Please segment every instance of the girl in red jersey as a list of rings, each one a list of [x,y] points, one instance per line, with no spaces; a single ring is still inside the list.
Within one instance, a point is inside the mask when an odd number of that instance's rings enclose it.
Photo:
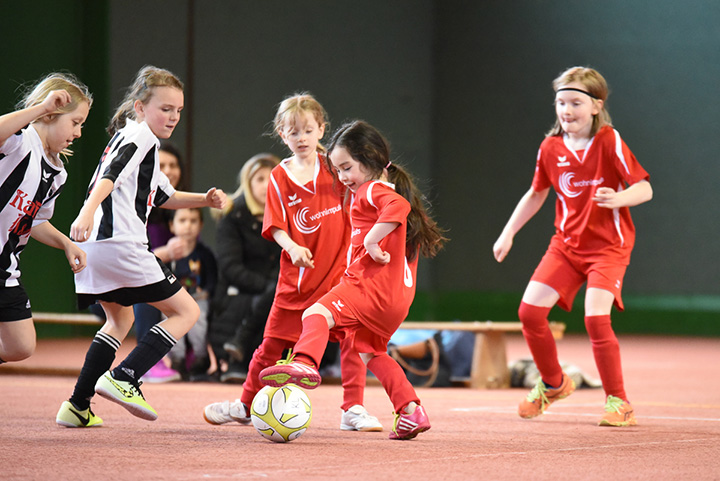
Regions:
[[[391,399],[396,413],[390,439],[411,439],[430,428],[429,420],[415,391],[399,365],[386,352],[389,339],[406,317],[415,294],[415,280],[419,253],[432,258],[446,241],[441,231],[425,212],[420,195],[405,170],[390,162],[388,142],[376,129],[363,121],[355,121],[340,128],[331,141],[328,159],[340,180],[353,194],[350,210],[352,230],[350,263],[339,284],[304,312],[302,333],[295,347],[293,360],[267,368],[259,375],[265,385],[278,386],[293,383],[311,389],[319,385],[321,379],[317,369],[330,333],[350,343],[360,353],[363,360],[380,381]]]
[[[327,122],[324,108],[310,94],[298,94],[285,99],[280,105],[274,121],[275,132],[294,154],[272,170],[267,195],[262,234],[265,238],[276,241],[283,249],[280,262],[280,273],[272,308],[266,323],[263,341],[252,357],[241,398],[233,402],[227,401],[210,404],[204,409],[204,417],[210,424],[222,424],[235,421],[245,424],[250,422],[249,408],[257,392],[263,387],[258,377],[260,372],[280,359],[284,350],[293,347],[302,332],[302,313],[338,283],[346,264],[350,233],[346,214],[342,206],[341,192],[336,189],[333,176],[324,161],[324,149],[320,143]],[[356,351],[346,341],[340,340],[342,382],[344,390],[341,424],[342,430],[381,431],[383,427],[376,418],[368,414],[363,405],[366,369]]]
[[[625,393],[618,342],[611,325],[610,313],[614,304],[622,311],[621,286],[635,240],[635,232],[628,208],[648,201],[653,197],[648,175],[614,129],[604,104],[608,96],[607,82],[592,68],[574,67],[565,71],[553,82],[557,119],[555,125],[541,144],[531,189],[522,197],[493,248],[495,259],[502,263],[512,246],[514,236],[539,209],[547,197],[551,185],[557,194],[555,232],[548,249],[527,286],[519,310],[524,336],[542,377],[519,407],[519,415],[524,418],[532,418],[541,414],[554,401],[565,398],[575,390],[574,382],[561,370],[554,340],[548,325],[548,313],[557,302],[564,310],[570,310],[575,296],[582,284],[587,282],[585,305],[585,323],[606,397],[605,412],[600,421],[600,426],[628,426],[636,424],[633,409]]]

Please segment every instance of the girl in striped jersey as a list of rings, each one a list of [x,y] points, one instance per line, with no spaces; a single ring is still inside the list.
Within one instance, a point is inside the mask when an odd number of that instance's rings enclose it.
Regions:
[[[419,256],[433,257],[446,241],[441,230],[425,211],[421,196],[405,169],[391,162],[388,142],[374,127],[362,121],[355,121],[340,128],[331,141],[328,150],[328,163],[341,181],[353,195],[350,210],[352,232],[349,264],[338,285],[303,312],[301,335],[294,348],[294,360],[266,368],[259,375],[265,385],[280,386],[291,383],[310,389],[317,387],[321,380],[317,369],[330,334],[343,340],[358,352],[370,371],[378,378],[389,396],[396,414],[389,439],[402,440],[411,439],[430,428],[430,423],[417,395],[401,367],[386,353],[389,339],[406,317],[415,294],[415,281]]]
[[[91,180],[86,201],[71,228],[71,238],[83,244],[88,257],[88,267],[76,281],[79,308],[84,308],[98,301],[104,310],[108,319],[92,341],[72,396],[62,404],[56,419],[58,424],[70,427],[88,427],[102,424],[102,420],[90,411],[90,400],[95,392],[119,404],[138,417],[149,420],[157,419],[157,413],[145,400],[139,388],[139,379],[168,352],[198,319],[200,312],[197,304],[169,270],[149,249],[146,226],[147,218],[152,207],[175,209],[193,207],[224,207],[227,198],[223,192],[214,188],[203,194],[176,191],[159,168],[158,154],[159,138],[169,138],[178,122],[184,103],[183,85],[177,77],[167,70],[146,65],[139,73],[113,118],[108,129],[112,137]],[[146,302],[165,314],[167,319],[151,328],[134,349],[116,368],[110,371],[116,351],[132,326],[134,319],[132,305]]]
[[[600,73],[590,68],[574,67],[561,74],[553,83],[557,118],[555,125],[540,146],[532,186],[519,202],[493,249],[496,260],[502,262],[512,247],[514,236],[540,208],[552,187],[557,194],[555,232],[548,249],[527,286],[519,310],[524,336],[542,377],[519,407],[519,416],[530,419],[541,414],[554,401],[565,398],[575,390],[574,382],[561,370],[554,340],[546,318],[555,303],[570,311],[575,296],[582,284],[587,282],[585,302],[585,323],[591,342],[594,356],[607,398],[600,426],[627,426],[636,424],[633,409],[625,393],[618,341],[611,326],[610,316],[613,304],[622,311],[621,286],[635,238],[635,231],[628,208],[648,201],[653,197],[648,175],[614,129],[605,105],[608,95],[607,83]]]
[[[20,280],[19,257],[30,237],[50,246],[64,250],[72,271],[76,273],[82,271],[86,263],[85,253],[48,222],[53,213],[56,198],[60,194],[67,177],[60,155],[70,155],[69,145],[79,137],[93,100],[86,86],[69,74],[53,73],[42,79],[28,93],[21,103],[18,110],[0,117],[0,235],[0,363],[25,359],[34,352],[36,341],[30,302]]]

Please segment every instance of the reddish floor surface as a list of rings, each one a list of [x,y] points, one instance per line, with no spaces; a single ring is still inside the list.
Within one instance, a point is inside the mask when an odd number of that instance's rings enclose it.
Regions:
[[[92,409],[106,421],[102,428],[70,429],[57,427],[53,419],[61,402],[69,396],[89,339],[59,342],[41,341],[35,356],[25,362],[0,367],[0,386],[4,398],[0,428],[0,480],[44,480],[139,479],[144,480],[269,479],[297,480],[454,479],[529,480],[683,479],[708,480],[720,477],[720,339],[648,337],[621,337],[626,386],[640,423],[637,427],[617,429],[596,427],[604,403],[602,389],[584,389],[553,405],[543,417],[527,421],[516,416],[516,405],[527,392],[523,389],[490,390],[424,388],[417,390],[430,417],[432,429],[409,442],[389,441],[387,436],[392,419],[390,403],[381,387],[369,386],[366,391],[366,406],[387,427],[383,433],[358,433],[339,431],[341,388],[327,384],[309,393],[315,411],[311,427],[300,439],[288,444],[275,444],[261,438],[253,428],[239,425],[211,426],[202,419],[202,407],[210,402],[239,397],[240,386],[204,383],[178,383],[144,386],[145,395],[161,416],[152,423],[134,417],[116,405],[98,397]],[[572,334],[558,343],[561,359],[576,364],[592,376],[597,376],[587,339]],[[527,350],[521,336],[508,336],[508,359],[527,357]]]

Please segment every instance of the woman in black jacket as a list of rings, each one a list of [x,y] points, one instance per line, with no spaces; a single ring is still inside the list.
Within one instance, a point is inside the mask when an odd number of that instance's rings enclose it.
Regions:
[[[209,329],[209,340],[220,366],[227,363],[228,369],[220,375],[223,382],[239,382],[243,379],[252,353],[261,342],[266,319],[273,301],[279,269],[280,246],[263,238],[261,234],[266,192],[271,171],[280,161],[273,154],[258,154],[247,161],[239,173],[239,188],[232,197],[232,203],[219,221],[216,239],[216,252],[219,274],[213,309],[214,314]]]

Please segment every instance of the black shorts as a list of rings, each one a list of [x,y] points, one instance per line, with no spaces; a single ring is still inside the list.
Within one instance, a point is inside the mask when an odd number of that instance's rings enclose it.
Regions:
[[[24,287],[21,285],[13,287],[0,287],[0,322],[8,322],[28,319],[32,317],[30,302]]]
[[[98,301],[104,301],[116,303],[125,306],[162,301],[169,298],[178,292],[182,288],[181,284],[167,266],[160,262],[165,276],[164,280],[144,286],[121,288],[108,292],[97,294],[77,294],[78,300],[78,310],[84,310]]]

